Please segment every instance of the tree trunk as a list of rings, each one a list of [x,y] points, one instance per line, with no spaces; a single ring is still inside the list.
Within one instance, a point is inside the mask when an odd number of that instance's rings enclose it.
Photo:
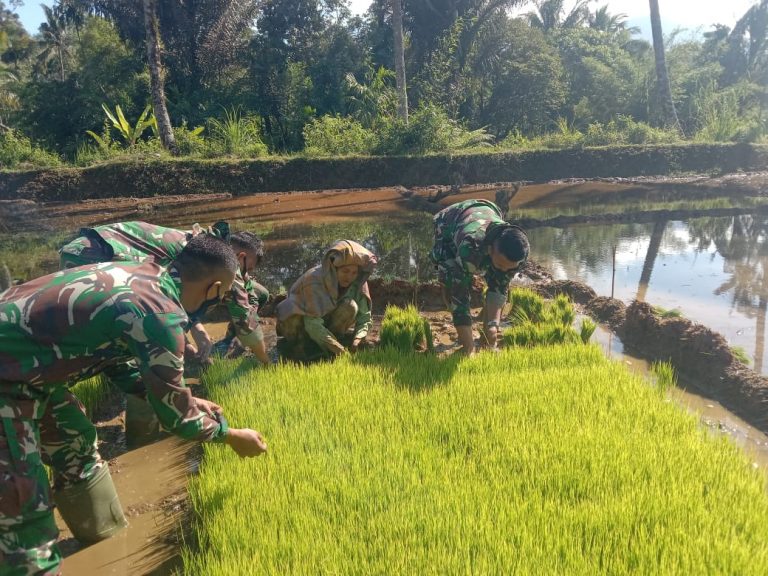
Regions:
[[[408,106],[404,54],[402,7],[401,0],[392,0],[393,14],[392,20],[394,40],[395,64],[397,90],[398,94],[398,117],[407,124],[408,122]]]
[[[636,300],[640,302],[645,302],[648,289],[656,259],[660,248],[667,222],[665,221],[657,221],[654,225],[640,277],[638,290]]]
[[[174,155],[178,155],[178,149],[176,145],[166,104],[164,89],[164,74],[161,61],[160,52],[159,26],[156,15],[154,0],[143,0],[143,6],[146,36],[147,57],[151,82],[151,94],[154,114],[157,122],[159,135],[162,145]]]
[[[676,112],[672,95],[666,63],[661,23],[658,0],[649,0],[650,4],[651,22],[657,80],[658,96],[662,105],[663,121],[665,127],[674,129],[682,133]]]
[[[764,354],[765,344],[766,310],[768,307],[768,301],[765,296],[760,296],[759,301],[756,322],[756,336],[754,362],[754,370],[759,373],[762,373]]]

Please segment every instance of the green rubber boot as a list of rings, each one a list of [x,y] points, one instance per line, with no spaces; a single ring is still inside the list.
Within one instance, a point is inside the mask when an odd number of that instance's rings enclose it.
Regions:
[[[62,517],[76,539],[84,543],[94,543],[108,538],[129,524],[126,520],[107,465],[105,464],[93,477],[54,492],[53,499]]]
[[[136,448],[150,443],[160,438],[161,434],[159,422],[154,411],[148,402],[138,397],[128,394],[126,398],[125,429],[126,435],[126,445],[130,448]]]

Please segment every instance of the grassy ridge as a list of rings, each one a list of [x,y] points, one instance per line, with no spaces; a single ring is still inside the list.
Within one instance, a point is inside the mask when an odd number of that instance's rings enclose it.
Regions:
[[[567,178],[622,177],[692,172],[710,174],[764,169],[768,161],[768,146],[745,144],[671,144],[646,146],[617,146],[584,149],[430,155],[413,157],[277,158],[246,160],[204,160],[187,158],[155,160],[137,159],[79,168],[68,167],[16,172],[0,171],[0,199],[26,198],[41,201],[71,201],[92,198],[117,197],[148,197],[165,195],[222,192],[240,195],[267,192],[394,186],[421,186],[461,184],[478,184],[522,180],[538,182]]]
[[[184,572],[190,574],[455,574],[459,573],[610,574],[768,574],[766,479],[728,439],[709,437],[694,417],[662,399],[656,390],[618,364],[609,362],[596,346],[562,345],[553,347],[510,350],[466,360],[378,350],[329,364],[252,372],[236,362],[219,363],[208,373],[207,386],[235,424],[259,428],[270,442],[270,454],[261,460],[242,461],[221,446],[207,446],[201,474],[189,482],[200,549],[184,551]]]

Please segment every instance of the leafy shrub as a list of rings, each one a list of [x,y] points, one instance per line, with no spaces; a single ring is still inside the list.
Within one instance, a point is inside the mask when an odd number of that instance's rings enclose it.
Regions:
[[[377,152],[386,155],[413,154],[422,154],[491,146],[492,137],[483,128],[472,131],[468,130],[456,121],[448,117],[447,113],[438,106],[428,104],[421,107],[412,115],[408,124],[399,119],[393,119],[386,122],[381,130]]]
[[[672,143],[680,140],[680,136],[673,130],[655,128],[645,123],[636,121],[629,116],[620,115],[606,124],[597,122],[590,124],[584,133],[570,126],[563,118],[558,121],[558,128],[555,132],[528,138],[518,132],[511,133],[500,142],[500,147],[507,149],[565,149],[616,145]]]
[[[224,119],[208,118],[209,140],[209,144],[207,153],[213,156],[220,155],[229,155],[241,157],[254,157],[267,155],[268,151],[262,139],[262,133],[261,118],[254,115],[243,115],[238,107],[225,111]]]
[[[404,309],[396,306],[389,305],[386,309],[381,328],[380,339],[382,347],[392,347],[402,352],[407,352],[419,349],[434,350],[431,328],[428,321],[420,316],[418,310],[411,304]]]
[[[56,166],[61,164],[61,160],[55,155],[43,149],[36,146],[26,137],[13,130],[0,131],[0,167],[5,169],[25,166],[36,167],[43,167]]]
[[[374,150],[377,140],[375,133],[363,127],[361,123],[351,118],[327,115],[312,120],[304,126],[303,133],[305,144],[305,151],[308,155],[321,156],[365,155],[369,154]]]
[[[193,129],[188,128],[186,121],[184,121],[181,126],[175,127],[173,129],[174,136],[180,155],[184,156],[197,155],[201,155],[205,152],[206,146],[206,139],[201,135],[205,128],[204,126],[198,126]]]

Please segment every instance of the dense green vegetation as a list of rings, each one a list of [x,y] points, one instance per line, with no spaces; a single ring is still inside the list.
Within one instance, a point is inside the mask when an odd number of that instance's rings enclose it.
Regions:
[[[177,2],[158,0],[150,3],[158,23],[161,75],[148,65],[143,2],[116,0],[54,0],[39,31],[25,31],[11,8],[20,2],[0,2],[0,167],[48,166],[66,162],[88,165],[115,158],[168,156],[170,147],[162,145],[163,122],[152,93],[162,75],[175,153],[203,158],[242,157],[304,153],[310,156],[425,154],[460,150],[564,148],[687,141],[765,141],[768,130],[765,113],[768,60],[767,28],[768,0],[757,0],[732,29],[716,24],[697,38],[668,31],[666,59],[679,126],[666,123],[657,94],[653,47],[628,26],[623,16],[581,1],[567,14],[562,0],[540,0],[526,17],[512,17],[507,9],[520,5],[520,0],[403,0],[404,62],[410,117],[407,122],[398,111],[391,0],[374,0],[364,17],[352,16],[346,0],[275,0],[270,2],[203,0],[179,7]]]
[[[220,446],[206,446],[200,474],[189,485],[196,522],[184,554],[184,574],[386,573],[419,574],[495,573],[642,574],[763,574],[768,570],[766,478],[729,439],[708,434],[693,416],[664,399],[663,389],[670,384],[669,371],[660,370],[655,387],[605,358],[597,346],[572,344],[508,350],[467,359],[382,349],[314,366],[285,365],[256,373],[240,362],[219,362],[205,375],[207,388],[232,421],[260,429],[270,444],[270,453],[261,459],[244,461]]]

